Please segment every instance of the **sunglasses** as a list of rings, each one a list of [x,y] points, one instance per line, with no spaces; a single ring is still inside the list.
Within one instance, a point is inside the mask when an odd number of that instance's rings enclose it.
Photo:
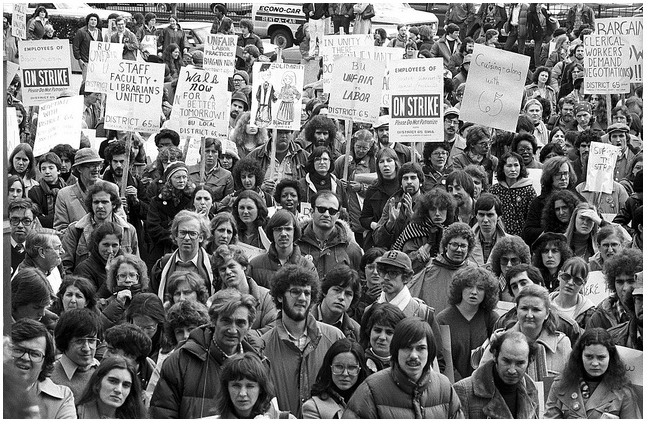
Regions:
[[[576,286],[581,286],[585,283],[584,279],[578,276],[574,276],[570,274],[564,272],[560,272],[559,274],[559,278],[565,282],[567,283],[571,281],[572,280]]]
[[[316,210],[321,214],[324,214],[327,210],[330,216],[332,216],[336,215],[339,211],[338,209],[333,208],[329,208],[321,206],[316,206]]]

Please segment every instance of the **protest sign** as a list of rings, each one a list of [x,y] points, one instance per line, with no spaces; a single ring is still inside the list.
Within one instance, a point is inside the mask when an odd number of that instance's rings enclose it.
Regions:
[[[196,165],[200,162],[201,157],[200,148],[202,143],[200,138],[195,138],[191,137],[185,141],[189,142],[187,152],[185,156],[185,160],[184,161],[187,166]]]
[[[460,111],[460,119],[482,125],[508,131],[515,132],[530,60],[529,56],[510,52],[485,46],[480,44],[475,44]]]
[[[617,58],[615,58],[612,64],[613,68],[622,68],[623,70],[619,72],[619,76],[625,76],[627,72],[631,83],[642,83],[643,47],[643,17],[621,17],[619,18],[610,18],[596,19],[594,34],[599,36],[618,37],[621,39],[622,45],[604,45],[596,46],[608,52],[610,47],[614,57],[616,57],[613,48],[619,48],[621,53],[618,57],[622,63],[616,63]],[[588,57],[585,48],[585,73],[587,68]],[[616,78],[611,75],[607,76],[612,80]],[[604,62],[599,64],[604,67]]]
[[[631,51],[623,37],[614,35],[590,35],[584,37],[584,90],[585,94],[595,94],[626,93],[630,92],[630,80],[631,72],[626,62]]]
[[[156,56],[157,52],[157,37],[154,35],[144,35],[140,43],[141,49],[149,54]]]
[[[538,197],[541,193],[541,176],[544,170],[540,169],[533,169],[529,168],[527,169],[528,173],[528,178],[532,183],[532,185]]]
[[[69,90],[71,85],[70,77],[71,73],[71,65],[69,49],[69,40],[53,40],[19,41],[19,61],[21,73],[23,102],[24,106],[39,105],[57,98],[62,93]]]
[[[204,55],[203,68],[204,70],[221,72],[228,76],[233,76],[235,69],[236,52],[238,36],[232,35],[217,34],[215,35],[208,35],[204,47]]]
[[[393,60],[401,60],[405,52],[404,48],[396,47],[373,46],[372,51],[372,59],[382,61],[386,64],[386,71],[384,77],[384,83],[382,89],[382,96],[381,107],[385,107],[387,108],[391,106],[390,91],[389,81],[390,77],[389,68],[389,63]]]
[[[20,142],[20,136],[18,124],[17,120],[16,107],[6,107],[6,135],[7,157],[9,157],[15,148]]]
[[[68,144],[77,150],[80,146],[81,128],[82,124],[84,103],[83,96],[78,95],[71,97],[65,97],[42,104],[39,108],[38,122],[36,138],[34,144],[34,156],[38,156],[47,152],[56,145],[61,143]]]
[[[332,74],[334,66],[334,58],[341,56],[350,56],[355,57],[370,58],[370,53],[363,47],[372,47],[374,43],[373,35],[369,34],[362,35],[324,35],[320,47],[320,54],[323,58],[323,72],[322,77],[323,91],[330,94],[332,85]]]
[[[228,80],[225,74],[211,71],[207,71],[191,67],[182,67],[180,73],[175,95],[174,104],[170,118],[177,125],[180,136],[211,137],[218,137],[227,138],[229,110],[229,101],[223,101],[227,96],[227,90]]]
[[[301,111],[301,94],[303,89],[304,73],[304,66],[300,65],[281,63],[267,63],[255,62],[253,68],[253,76],[252,95],[256,100],[252,102],[252,106],[250,111],[252,120],[258,127],[292,130],[300,129]]]
[[[18,72],[19,68],[19,65],[11,61],[7,60],[6,62],[6,66],[5,79],[7,81],[7,85],[11,83],[14,77]]]
[[[107,43],[96,41],[90,41],[89,57],[85,87],[85,92],[91,92],[108,93],[107,90],[109,82],[109,61],[114,60],[121,60],[123,51],[123,44],[115,43]]]
[[[587,168],[585,191],[612,193],[613,189],[615,165],[620,152],[620,148],[616,146],[599,142],[591,142]]]
[[[643,351],[633,349],[622,346],[616,346],[619,355],[624,363],[629,380],[633,385],[644,386],[643,371]]]
[[[493,310],[500,316],[502,316],[514,307],[515,307],[515,303],[503,301],[501,300],[497,302],[497,307]]]
[[[368,59],[357,58],[349,56],[342,56],[335,59],[335,63],[332,75],[332,81],[335,89],[331,91],[329,99],[328,114],[331,118],[350,119],[354,121],[372,124],[377,121],[382,97],[381,92],[384,82],[385,66],[384,62]]]
[[[117,130],[151,132],[159,129],[163,88],[164,70],[164,64],[146,63],[124,60],[109,60],[109,81],[105,114],[105,128]]]
[[[13,3],[12,19],[12,23],[11,21],[12,28],[11,32],[13,36],[22,39],[26,39],[27,37],[26,15],[27,11],[27,4],[21,3]]]
[[[419,142],[442,141],[444,132],[443,121],[443,62],[441,58],[423,59],[394,60],[389,63],[389,82],[391,93],[391,102],[390,106],[391,120],[389,128],[391,139],[397,142]]]
[[[604,275],[601,271],[591,271],[589,275],[588,279],[586,283],[583,287],[581,291],[584,297],[588,298],[593,304],[597,305],[610,295],[609,291],[608,291],[606,279]]]
[[[259,255],[266,253],[266,250],[252,246],[246,244],[241,242],[239,242],[235,245],[242,249],[243,252],[247,258],[250,262],[253,258]]]

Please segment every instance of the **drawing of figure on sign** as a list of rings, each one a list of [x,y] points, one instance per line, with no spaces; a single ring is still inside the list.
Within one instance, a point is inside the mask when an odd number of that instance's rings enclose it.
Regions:
[[[288,123],[294,121],[294,115],[295,101],[300,99],[301,95],[300,91],[294,86],[296,79],[296,74],[292,71],[288,71],[284,73],[282,80],[282,85],[279,95],[281,101],[276,119],[282,123]]]
[[[270,64],[266,63],[262,63],[259,74],[262,81],[257,90],[256,95],[258,106],[255,119],[256,124],[260,127],[267,127],[271,121],[272,113],[272,104],[278,100],[273,84],[270,82],[271,76]]]

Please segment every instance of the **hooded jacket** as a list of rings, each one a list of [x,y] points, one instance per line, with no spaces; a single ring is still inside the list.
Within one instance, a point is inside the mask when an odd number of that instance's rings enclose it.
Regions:
[[[505,180],[501,180],[490,189],[490,192],[500,199],[503,211],[501,216],[507,234],[520,236],[529,211],[531,202],[537,197],[536,193],[529,178],[522,178],[517,180],[512,186],[508,186]]]
[[[314,233],[313,222],[308,223],[301,238],[297,241],[302,253],[306,258],[310,257],[316,268],[318,274],[320,278],[322,277],[336,266],[340,264],[345,264],[353,268],[359,268],[362,252],[361,248],[353,241],[349,237],[346,229],[340,221],[336,221],[335,225],[332,232],[322,248]]]
[[[276,272],[283,266],[279,261],[277,251],[274,243],[272,243],[268,252],[252,258],[249,264],[249,274],[260,286],[268,288],[271,286],[271,280]],[[285,264],[292,264],[301,266],[316,273],[315,267],[313,263],[302,255],[299,246],[294,244],[292,253]]]
[[[595,311],[595,304],[589,299],[578,293],[577,297],[576,306],[573,319],[574,318],[578,325],[584,330],[588,321],[592,315]],[[550,300],[553,304],[559,293],[559,291],[555,291],[549,294]]]

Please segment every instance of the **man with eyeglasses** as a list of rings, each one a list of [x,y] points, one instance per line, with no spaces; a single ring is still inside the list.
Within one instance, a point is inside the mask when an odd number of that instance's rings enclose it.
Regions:
[[[466,146],[466,142],[464,138],[461,137],[458,130],[460,126],[459,114],[460,112],[456,107],[449,107],[444,112],[444,142],[448,150],[450,150],[449,160],[452,161],[454,156],[456,156],[463,152]]]
[[[326,353],[332,344],[338,340],[344,338],[344,334],[336,327],[317,321],[311,313],[311,308],[318,300],[320,292],[320,281],[313,272],[295,265],[286,265],[277,272],[271,282],[271,292],[276,308],[280,310],[275,326],[260,338],[265,344],[264,355],[271,361],[270,374],[276,389],[276,396],[281,410],[288,410],[298,418],[301,418],[301,407],[304,401],[310,398],[310,393]]]
[[[69,387],[72,391],[76,402],[80,399],[92,375],[100,363],[95,357],[96,349],[103,335],[102,323],[98,312],[83,308],[85,309],[72,309],[64,312],[58,322],[54,331],[55,342],[58,350],[62,352],[60,359],[54,363],[54,368],[50,379],[56,384]]]
[[[74,396],[69,387],[55,384],[48,375],[56,358],[56,350],[53,339],[45,326],[40,322],[29,319],[20,319],[11,326],[11,344],[9,348],[12,359],[5,366],[5,370],[12,369],[15,375],[16,383],[9,385],[21,399],[17,404],[25,405],[35,400],[38,407],[29,409],[33,418],[54,419],[77,418]]]
[[[40,231],[33,231],[28,234],[25,243],[25,254],[24,259],[17,268],[13,274],[14,276],[26,268],[34,268],[39,270],[46,276],[52,291],[58,291],[62,281],[61,272],[58,267],[61,263],[64,250],[60,239],[53,229],[43,229]]]
[[[303,255],[311,259],[317,270],[318,276],[322,278],[335,267],[341,264],[347,265],[354,269],[358,269],[362,254],[362,250],[349,234],[349,230],[338,220],[341,207],[341,202],[337,194],[331,191],[324,190],[311,197],[312,213],[312,221],[308,223],[304,230],[302,237],[297,242]]]
[[[204,216],[192,211],[182,210],[175,216],[171,225],[171,234],[178,247],[175,251],[166,254],[155,263],[151,271],[149,290],[156,293],[163,302],[172,301],[172,297],[168,296],[166,285],[170,276],[177,270],[195,272],[203,281],[210,297],[214,292],[214,277],[212,269],[212,259],[203,246],[204,240],[209,237],[209,222]]]
[[[223,168],[218,161],[223,152],[221,139],[207,137],[204,143],[205,152],[204,156],[205,162],[205,169],[204,178],[200,178],[200,163],[188,167],[189,179],[194,183],[199,186],[203,185],[211,189],[213,196],[213,202],[221,201],[226,196],[234,192],[234,182],[231,172]]]
[[[29,199],[25,198],[16,200],[8,204],[8,209],[10,228],[11,258],[11,272],[14,274],[18,266],[22,263],[25,258],[25,244],[28,234],[33,230],[36,212],[34,203]]]

